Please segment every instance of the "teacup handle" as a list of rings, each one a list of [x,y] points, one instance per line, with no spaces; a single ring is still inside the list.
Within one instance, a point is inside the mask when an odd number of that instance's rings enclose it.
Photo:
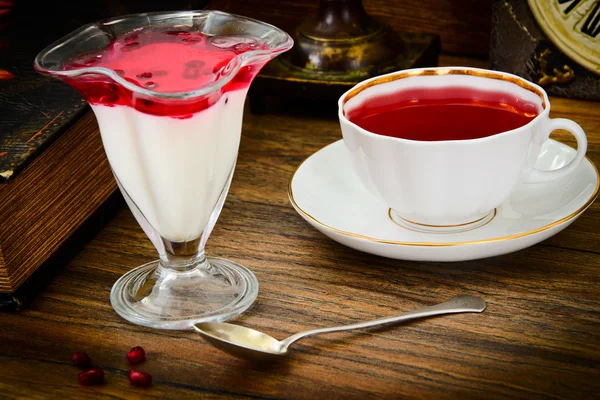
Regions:
[[[530,176],[524,181],[527,183],[538,183],[545,182],[566,176],[575,170],[586,154],[587,148],[587,140],[584,130],[576,123],[568,119],[560,118],[550,119],[550,122],[548,136],[555,130],[561,129],[569,131],[576,139],[578,147],[576,157],[566,165],[555,170],[545,171],[534,169]]]

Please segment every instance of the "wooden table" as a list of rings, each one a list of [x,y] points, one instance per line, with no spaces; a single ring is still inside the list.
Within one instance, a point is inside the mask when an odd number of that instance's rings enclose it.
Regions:
[[[463,314],[418,321],[383,330],[360,333],[342,333],[300,341],[284,363],[262,367],[232,357],[208,345],[191,331],[162,331],[130,325],[111,310],[108,293],[116,279],[131,268],[154,259],[157,254],[126,207],[57,275],[26,312],[0,314],[0,398],[183,398],[201,397],[321,399],[354,398],[591,398],[600,394],[600,203],[595,202],[575,223],[559,234],[536,246],[511,254],[478,261],[453,263],[429,263],[392,260],[366,254],[341,246],[313,229],[292,208],[287,197],[287,184],[297,166],[310,154],[341,137],[336,118],[280,113],[259,116],[246,113],[236,174],[224,210],[206,249],[212,254],[241,262],[254,271],[261,285],[257,303],[235,322],[266,331],[279,338],[304,329],[370,319],[433,304],[463,292],[483,296],[489,304],[484,314]],[[600,104],[556,98],[552,100],[552,116],[569,117],[579,122],[588,133],[590,159],[600,166]],[[106,371],[106,384],[100,387],[79,387],[76,368],[69,361],[74,351],[85,351]],[[127,379],[128,366],[124,356],[131,347],[140,345],[148,351],[148,360],[139,368],[154,375],[154,383],[151,389],[132,388]],[[568,136],[558,133],[552,136],[573,143]],[[443,62],[452,64],[458,61],[447,57]]]

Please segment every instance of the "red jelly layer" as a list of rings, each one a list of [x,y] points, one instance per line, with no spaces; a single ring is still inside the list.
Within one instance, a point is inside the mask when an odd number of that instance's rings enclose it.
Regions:
[[[269,47],[258,39],[241,36],[220,36],[208,37],[200,33],[179,29],[156,29],[144,28],[118,37],[108,46],[96,52],[83,54],[69,60],[64,66],[64,70],[73,70],[90,67],[103,67],[111,69],[124,79],[137,86],[161,93],[178,93],[198,90],[219,80],[229,62],[238,55],[248,51],[260,49],[265,50]],[[224,93],[234,90],[246,89],[263,64],[264,60],[259,63],[242,67],[233,79],[219,90],[201,97],[185,100],[162,99],[133,92],[102,74],[89,74],[75,78],[65,78],[66,82],[74,87],[92,104],[99,104],[109,106],[120,105],[132,107],[139,111],[149,114],[185,118],[214,104]]]

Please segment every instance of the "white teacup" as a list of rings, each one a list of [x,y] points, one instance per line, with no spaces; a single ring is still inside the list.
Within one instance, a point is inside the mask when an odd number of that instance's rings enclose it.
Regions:
[[[550,104],[546,92],[540,87],[517,76],[495,71],[462,67],[442,67],[404,70],[362,81],[339,98],[339,118],[345,144],[351,157],[355,171],[366,188],[390,206],[392,219],[422,230],[441,228],[464,229],[491,220],[496,207],[503,203],[520,184],[544,182],[566,176],[574,170],[586,155],[587,141],[584,131],[573,121],[561,118],[549,119]],[[528,123],[515,129],[490,136],[474,139],[438,141],[419,141],[380,135],[361,128],[346,117],[349,112],[375,97],[408,89],[462,87],[479,91],[509,92],[536,106],[538,115]],[[542,171],[534,168],[543,143],[548,139],[552,131],[565,128],[577,138],[578,149],[576,157],[569,163],[551,171]]]

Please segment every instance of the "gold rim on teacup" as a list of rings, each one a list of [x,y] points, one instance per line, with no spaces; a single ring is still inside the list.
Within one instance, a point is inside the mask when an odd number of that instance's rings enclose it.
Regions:
[[[370,79],[350,90],[344,97],[341,103],[342,109],[342,113],[345,117],[345,111],[343,108],[346,102],[368,88],[402,79],[421,76],[467,75],[490,79],[505,81],[514,84],[535,94],[541,98],[542,102],[542,108],[546,111],[546,97],[543,90],[531,83],[515,75],[488,70],[467,68],[445,67],[429,68],[405,71],[401,71]]]

